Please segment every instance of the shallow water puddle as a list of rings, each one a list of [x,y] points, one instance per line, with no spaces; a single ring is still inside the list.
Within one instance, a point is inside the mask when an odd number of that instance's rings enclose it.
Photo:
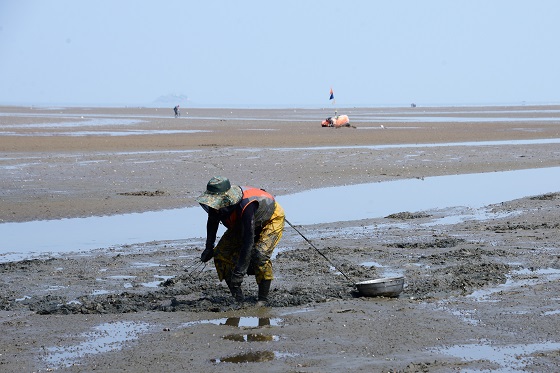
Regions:
[[[407,116],[381,117],[371,117],[367,118],[367,122],[388,123],[400,123],[404,122],[413,123],[419,123],[423,122],[428,123],[443,123],[447,122],[464,123],[470,123],[474,122],[478,123],[487,122],[491,122],[495,123],[500,122],[519,122],[523,123],[530,122],[556,122],[560,119],[556,117],[525,117],[521,118],[503,117],[475,117],[467,116],[467,117],[448,115],[450,116],[423,116],[411,117]],[[358,123],[365,120],[362,117],[360,121],[353,120],[352,123]],[[391,128],[386,126],[385,126],[385,128]]]
[[[297,309],[284,312],[281,314],[282,316],[298,314],[300,313],[313,312],[315,309],[312,307],[305,307],[303,308],[299,308]]]
[[[209,323],[211,324],[229,326],[240,328],[244,328],[257,329],[261,327],[274,326],[278,326],[283,320],[279,318],[253,317],[231,317],[229,318],[224,318],[196,321],[183,324],[182,327],[188,327],[196,325]],[[288,356],[288,353],[265,351],[244,353],[228,357],[211,359],[215,363],[238,363],[261,362],[270,361],[279,358]],[[262,333],[249,333],[247,334],[229,334],[222,337],[223,339],[238,342],[273,342],[279,340],[279,336]]]
[[[280,151],[309,150],[331,150],[354,149],[385,150],[383,149],[419,148],[428,148],[451,147],[467,146],[471,147],[476,146],[499,146],[522,145],[555,144],[560,143],[560,138],[555,138],[551,139],[540,139],[518,140],[477,141],[469,142],[440,143],[422,144],[398,144],[376,145],[356,145],[334,146],[325,146],[298,148],[275,148],[274,150]],[[257,149],[244,149],[247,151],[254,151]]]
[[[526,371],[525,367],[530,364],[532,359],[529,355],[536,352],[557,350],[560,349],[560,343],[554,342],[543,343],[503,346],[494,346],[486,344],[458,345],[443,349],[438,349],[437,352],[456,357],[466,361],[486,360],[497,364],[502,368],[496,369],[492,369],[493,372],[517,372]]]
[[[130,275],[113,275],[108,277],[109,279],[120,280],[128,280],[136,278],[136,276]],[[102,279],[98,279],[96,280],[103,281]]]
[[[0,136],[45,136],[43,137],[60,136],[78,137],[87,136],[119,136],[142,135],[181,134],[187,134],[207,132],[213,132],[208,130],[128,130],[126,131],[83,131],[61,132],[28,132],[24,134],[20,133],[5,131],[0,131]]]
[[[168,276],[158,275],[154,275],[154,279],[155,278],[159,279],[154,281],[143,283],[141,283],[142,286],[147,287],[156,288],[163,282],[167,280],[176,277],[174,276]]]
[[[461,309],[456,309],[449,306],[447,300],[443,300],[436,303],[435,310],[447,312],[457,317],[467,324],[472,325],[479,325],[481,321],[474,317],[478,314],[476,309],[471,309],[467,310]]]
[[[191,322],[183,324],[183,327],[189,327],[195,325],[208,323],[218,325],[230,326],[238,328],[242,328],[257,329],[261,327],[274,326],[278,326],[283,320],[279,318],[251,317],[231,317],[227,318],[213,319]],[[279,357],[281,353],[265,351],[259,352],[252,352],[219,359],[212,359],[211,361],[216,363],[225,362],[237,363],[256,362],[269,361]],[[222,339],[238,342],[272,342],[280,340],[279,336],[262,333],[249,333],[247,334],[229,334],[222,337]]]
[[[560,187],[557,182],[560,178],[560,167],[475,174],[470,174],[400,180],[376,183],[324,188],[278,197],[285,211],[291,212],[290,221],[294,224],[314,224],[358,220],[385,216],[402,211],[422,211],[460,206],[476,209],[487,205],[529,196],[558,191]],[[336,200],[340,195],[345,195],[345,203],[337,206],[335,214],[331,206],[323,201]],[[503,188],[504,184],[512,187]],[[354,207],[361,206],[360,210]]]
[[[518,271],[514,271],[512,275],[507,275],[506,283],[490,288],[483,289],[475,291],[466,297],[474,298],[479,302],[491,302],[496,301],[491,299],[491,295],[504,291],[508,291],[525,286],[530,286],[550,281],[555,281],[560,279],[560,269],[550,268],[545,269],[541,269],[533,271],[526,269]],[[526,278],[517,279],[513,279],[513,275],[518,276],[523,276]]]
[[[92,117],[85,118],[81,116],[80,120],[76,121],[47,122],[43,123],[15,124],[3,124],[0,128],[5,129],[43,129],[52,128],[56,129],[61,128],[72,128],[89,127],[94,128],[100,126],[130,126],[140,124],[145,122],[144,120],[119,118],[90,118]],[[62,118],[72,118],[77,116],[75,115],[65,115],[61,116],[56,116]],[[24,114],[24,116],[33,117],[33,115]],[[49,115],[42,114],[39,116],[47,116]],[[3,116],[10,114],[2,114]]]
[[[377,262],[373,261],[367,261],[369,262],[364,262],[360,263],[361,266],[368,267],[372,267],[379,268],[381,271],[383,275],[382,277],[396,277],[403,276],[403,271],[401,271],[389,268]]]
[[[274,351],[256,351],[252,352],[244,353],[228,357],[223,358],[211,359],[212,363],[245,363],[264,362],[271,361],[275,359],[282,358],[298,356],[297,354],[284,352]]]
[[[506,283],[495,286],[477,290],[465,297],[468,298],[474,298],[476,302],[495,303],[501,302],[497,299],[493,299],[492,295],[498,293],[510,291],[527,286],[532,286],[552,281],[556,281],[560,279],[560,269],[549,268],[532,271],[528,269],[514,271],[507,275]],[[447,300],[438,301],[435,310],[447,312],[457,317],[467,324],[474,325],[479,325],[480,321],[477,317],[477,309],[458,309],[450,305]],[[527,311],[511,310],[504,310],[503,312],[509,314],[517,314],[522,315],[527,313]],[[543,312],[544,316],[556,315],[560,313],[560,309]]]
[[[487,205],[529,196],[559,191],[560,167],[474,174],[444,176],[402,180],[317,189],[278,197],[291,222],[295,224],[309,224],[330,223],[383,217],[400,211],[422,211],[460,206],[476,209]],[[112,246],[144,242],[162,241],[205,237],[205,211],[199,207],[110,216],[0,224],[0,261],[19,260],[34,255],[82,251]],[[343,194],[348,201],[338,206],[335,214],[330,205],[323,202],[326,200],[334,200]]]
[[[162,265],[158,263],[144,262],[136,262],[131,264],[132,267],[141,268],[159,267]]]
[[[253,333],[249,334],[231,334],[221,337],[224,339],[233,341],[238,342],[266,342],[279,341],[279,336],[260,333]]]
[[[499,219],[519,215],[519,212],[515,211],[495,213],[483,208],[478,209],[469,209],[468,213],[462,213],[455,215],[446,216],[441,218],[436,219],[432,222],[421,224],[423,226],[427,227],[439,225],[449,225],[461,223],[467,221],[483,221],[495,219]]]
[[[73,346],[64,346],[46,347],[46,355],[42,359],[51,366],[63,366],[67,367],[77,363],[82,358],[87,355],[102,353],[121,349],[124,343],[130,341],[137,339],[141,334],[149,331],[149,324],[145,323],[127,322],[115,322],[102,324],[94,328],[94,331],[82,334],[84,342],[78,344]]]
[[[255,328],[267,326],[278,326],[283,320],[280,318],[251,317],[250,317],[232,317],[228,318],[224,318],[203,320],[184,323],[181,327],[188,327],[201,324],[205,324],[224,325],[243,328]]]

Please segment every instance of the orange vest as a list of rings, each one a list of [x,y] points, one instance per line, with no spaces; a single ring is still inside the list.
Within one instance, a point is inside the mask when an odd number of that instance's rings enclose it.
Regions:
[[[238,224],[247,206],[252,203],[257,203],[258,205],[255,215],[255,227],[260,228],[264,226],[273,215],[275,208],[275,200],[273,196],[264,190],[257,188],[245,186],[241,188],[243,192],[241,201],[239,202],[239,206],[228,218],[223,221],[224,226],[229,229]]]

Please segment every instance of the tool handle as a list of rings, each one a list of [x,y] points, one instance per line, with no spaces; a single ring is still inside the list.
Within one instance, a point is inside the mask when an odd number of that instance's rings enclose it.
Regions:
[[[284,220],[312,247],[330,264],[346,278],[346,279],[354,284],[355,282],[350,279],[346,274],[336,267],[336,265],[334,264],[311,242],[293,225],[286,219]]]

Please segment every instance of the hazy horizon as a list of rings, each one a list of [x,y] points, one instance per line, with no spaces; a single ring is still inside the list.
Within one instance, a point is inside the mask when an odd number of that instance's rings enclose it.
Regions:
[[[452,2],[441,0],[386,2],[321,0],[272,2],[219,0],[208,2],[170,0],[159,2],[136,1],[0,0],[0,105],[35,106],[108,106],[115,107],[158,106],[255,108],[352,107],[436,106],[551,104],[560,102],[560,51],[555,46],[560,27],[557,17],[560,12],[560,2],[549,0],[534,2],[511,0]],[[185,96],[181,99],[156,103],[159,97]],[[334,91],[335,102],[328,99],[331,87]]]
[[[236,104],[238,105],[228,104],[221,105],[219,104],[207,105],[180,102],[180,108],[184,111],[190,109],[253,109],[258,110],[263,109],[278,110],[285,109],[330,110],[340,112],[344,110],[363,108],[410,108],[411,104],[398,104],[360,105],[337,106],[325,105],[284,105],[280,104],[276,105],[268,104],[252,105]],[[138,104],[98,103],[6,103],[0,102],[0,107],[45,108],[45,109],[60,108],[137,108],[172,109],[176,104],[165,105],[156,103]],[[426,108],[480,107],[502,107],[543,106],[555,106],[560,105],[560,102],[526,102],[481,103],[426,103],[416,106],[416,109]]]

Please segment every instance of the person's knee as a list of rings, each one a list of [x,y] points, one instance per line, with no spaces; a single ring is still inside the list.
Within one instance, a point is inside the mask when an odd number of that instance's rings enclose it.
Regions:
[[[265,253],[259,250],[254,250],[252,254],[251,261],[251,262],[254,267],[260,267],[265,265],[270,259],[270,257]]]
[[[272,263],[268,260],[265,264],[255,269],[255,277],[257,284],[259,284],[263,281],[268,280],[273,280],[273,272]]]

